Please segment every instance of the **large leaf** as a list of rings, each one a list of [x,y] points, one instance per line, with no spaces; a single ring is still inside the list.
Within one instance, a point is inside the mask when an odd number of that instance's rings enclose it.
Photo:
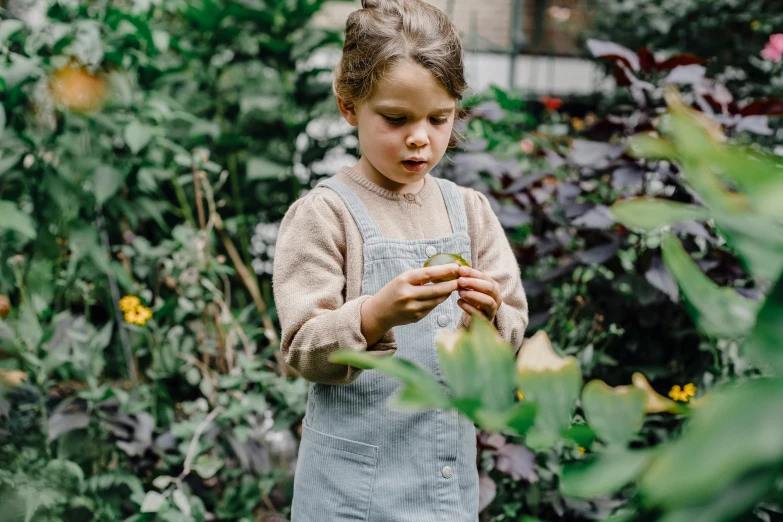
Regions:
[[[123,184],[125,180],[125,173],[112,167],[106,166],[102,166],[97,168],[94,174],[94,191],[97,202],[101,205],[114,195]]]
[[[601,440],[610,445],[625,446],[636,435],[643,425],[645,410],[645,393],[636,387],[628,386],[620,386],[613,388],[599,380],[592,380],[583,389],[581,402],[588,424],[596,433]]]
[[[565,465],[560,484],[560,489],[563,495],[579,498],[592,499],[599,496],[614,494],[641,474],[656,454],[655,450],[645,450],[643,451],[610,451],[592,456],[582,462]]]
[[[661,226],[673,224],[681,221],[696,220],[707,220],[710,215],[709,210],[703,207],[660,199],[646,198],[634,198],[621,201],[611,206],[610,210],[617,220],[627,227],[645,230],[653,230]]]
[[[746,334],[753,327],[759,304],[742,296],[732,289],[719,287],[705,275],[687,253],[678,239],[671,232],[664,235],[662,248],[664,261],[678,284],[696,322],[706,333],[717,336],[740,337]]]
[[[404,384],[395,401],[396,406],[414,409],[446,408],[450,406],[450,402],[437,380],[425,370],[411,361],[394,356],[384,356],[380,357],[366,352],[357,352],[349,350],[340,350],[330,357],[331,362],[350,365],[365,370],[376,370],[384,374],[400,379]]]
[[[661,138],[652,136],[648,134],[639,134],[630,138],[627,142],[627,146],[629,154],[637,158],[642,158],[654,160],[657,159],[674,159],[678,153],[672,143]]]
[[[12,230],[21,234],[30,239],[35,239],[37,234],[34,222],[31,217],[21,211],[17,208],[16,204],[10,201],[0,200],[0,230]]]
[[[440,334],[436,341],[441,372],[451,392],[453,401],[476,401],[485,413],[490,412],[507,413],[513,405],[515,378],[513,348],[501,338],[490,322],[479,316],[473,318],[470,331],[459,330]]]
[[[775,470],[743,476],[707,501],[698,503],[669,512],[658,520],[658,522],[732,522],[741,519],[741,515],[746,512],[766,496],[776,477]]]
[[[574,408],[581,388],[582,376],[576,359],[572,356],[562,357],[556,354],[546,333],[542,330],[523,343],[517,359],[517,382],[520,389],[524,394],[524,400],[535,402],[537,410],[535,422],[527,437],[527,445],[534,449],[542,449],[550,447],[560,439],[563,431],[569,426]]]
[[[783,376],[783,275],[781,275],[757,316],[756,323],[751,336],[748,340],[745,347],[747,353],[759,366],[770,366],[779,376]]]
[[[646,502],[652,505],[673,509],[702,502],[709,499],[717,492],[723,491],[739,478],[755,471],[763,472],[769,466],[779,467],[783,459],[783,417],[780,413],[780,406],[783,402],[783,379],[753,379],[704,398],[699,406],[692,409],[692,419],[681,437],[655,461],[641,478],[640,485]]]
[[[736,250],[747,271],[755,277],[763,279],[772,280],[778,276],[783,268],[783,226],[764,218],[748,214],[739,214],[727,212],[723,212],[715,214],[715,225],[726,238],[728,244]]]
[[[154,128],[143,124],[135,120],[125,127],[124,134],[125,141],[133,154],[138,154],[151,140],[154,134]]]

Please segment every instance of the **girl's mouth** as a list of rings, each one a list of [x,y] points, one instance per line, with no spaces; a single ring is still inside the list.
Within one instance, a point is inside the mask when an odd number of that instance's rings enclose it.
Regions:
[[[407,160],[402,162],[403,166],[410,172],[420,172],[426,167],[427,163],[426,161],[411,161]]]

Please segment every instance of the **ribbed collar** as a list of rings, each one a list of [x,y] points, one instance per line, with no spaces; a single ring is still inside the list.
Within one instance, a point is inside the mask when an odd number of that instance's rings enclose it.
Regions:
[[[374,194],[388,200],[412,204],[422,205],[425,200],[431,195],[436,187],[436,182],[429,173],[424,178],[424,186],[420,191],[414,194],[403,194],[391,191],[382,187],[367,179],[350,167],[345,167],[341,170],[345,175],[357,184]]]

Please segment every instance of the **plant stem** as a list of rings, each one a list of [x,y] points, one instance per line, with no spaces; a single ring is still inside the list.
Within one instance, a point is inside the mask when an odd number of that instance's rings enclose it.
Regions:
[[[122,344],[129,376],[134,394],[137,390],[138,380],[132,354],[128,333],[125,327],[122,313],[119,307],[120,294],[115,275],[110,268],[107,273],[112,301],[115,320],[118,327],[120,338]],[[96,214],[100,237],[103,249],[109,260],[109,265],[111,268],[111,249],[109,239],[101,206],[96,204]]]
[[[249,236],[247,220],[244,210],[244,206],[240,187],[236,153],[231,153],[228,158],[228,168],[230,175],[232,189],[239,229],[239,237],[244,261],[248,266],[250,263],[249,254],[249,245],[248,238]]]

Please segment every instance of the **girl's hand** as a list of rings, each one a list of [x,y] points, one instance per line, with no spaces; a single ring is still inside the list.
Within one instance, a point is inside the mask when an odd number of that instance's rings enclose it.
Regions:
[[[387,331],[393,327],[417,322],[427,315],[437,306],[446,300],[456,290],[459,264],[448,264],[407,271],[388,283],[376,294],[365,301],[362,306],[362,330],[368,329],[364,337],[375,337],[374,333]],[[437,283],[426,284],[445,276],[453,276],[454,280]]]
[[[469,318],[474,314],[479,314],[492,322],[502,301],[499,285],[490,277],[478,270],[464,266],[459,268],[460,277],[458,281],[458,285],[460,298],[457,303],[468,314]]]

